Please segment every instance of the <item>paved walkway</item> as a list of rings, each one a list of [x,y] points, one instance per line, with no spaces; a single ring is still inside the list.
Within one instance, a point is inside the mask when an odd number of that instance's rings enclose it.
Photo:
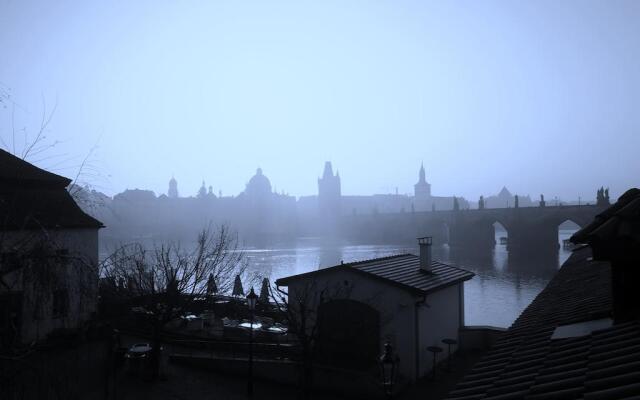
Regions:
[[[163,381],[152,382],[136,376],[123,375],[119,377],[118,384],[115,390],[115,396],[109,397],[110,400],[134,400],[142,399],[165,400],[192,400],[197,399],[218,400],[247,400],[247,379],[243,377],[219,374],[199,369],[180,366],[171,364],[168,369],[167,379]],[[276,400],[295,400],[300,399],[297,387],[281,385],[257,380],[254,384],[254,399]],[[335,395],[322,395],[314,394],[312,399],[317,400],[341,399],[343,398]],[[104,397],[97,397],[97,399],[104,399]]]
[[[105,397],[104,388],[97,388],[91,399],[104,400],[128,400],[139,399],[170,400],[217,399],[224,400],[247,399],[247,377],[217,373],[196,368],[169,363],[166,367],[166,379],[154,382],[142,376],[133,375],[121,370],[110,383],[109,395]],[[453,356],[450,372],[445,372],[446,366],[439,364],[435,381],[428,377],[422,379],[396,396],[397,400],[430,399],[443,399],[446,395],[482,355],[481,352]],[[254,381],[254,399],[298,400],[302,398],[297,387],[262,381]],[[338,394],[313,394],[311,400],[347,399]],[[127,346],[135,342],[145,342],[129,337],[123,344]]]
[[[118,378],[118,384],[115,390],[115,396],[110,396],[108,400],[127,400],[142,399],[167,400],[191,400],[196,399],[247,400],[247,378],[238,376],[227,375],[179,365],[169,364],[167,374],[167,379],[163,381],[152,382],[141,377],[133,375],[121,374]],[[395,399],[402,400],[434,400],[443,399],[446,395],[460,379],[480,357],[479,352],[462,356],[455,357],[451,372],[445,372],[441,366],[435,381],[425,378],[398,395]],[[301,398],[299,392],[296,387],[261,381],[255,381],[254,386],[254,399],[296,400]],[[311,398],[315,400],[346,399],[335,394],[314,394]],[[104,395],[95,399],[105,399]]]

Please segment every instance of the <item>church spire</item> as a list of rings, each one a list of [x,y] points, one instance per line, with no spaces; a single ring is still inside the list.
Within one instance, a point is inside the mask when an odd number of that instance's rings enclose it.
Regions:
[[[172,177],[169,182],[169,187],[168,192],[167,194],[169,198],[178,198],[179,194],[178,196],[177,182],[175,178],[172,173]]]
[[[197,195],[198,198],[204,198],[206,195],[206,190],[205,181],[203,180],[200,188]]]
[[[420,204],[422,200],[423,202],[431,197],[431,188],[430,184],[426,180],[426,176],[423,162],[421,162],[421,166],[419,172],[419,180],[414,186],[414,195],[416,199],[420,199],[416,205],[417,205],[419,211],[422,211],[424,203]]]
[[[330,161],[326,161],[325,164],[323,173],[323,177],[324,179],[333,177],[332,165]]]

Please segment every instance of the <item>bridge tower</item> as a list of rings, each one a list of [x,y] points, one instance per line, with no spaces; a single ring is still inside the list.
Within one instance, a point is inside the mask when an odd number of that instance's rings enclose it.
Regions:
[[[419,172],[419,178],[418,182],[414,186],[414,190],[415,202],[419,211],[423,211],[427,209],[427,204],[431,198],[431,185],[426,181],[426,177],[425,170],[422,163]]]
[[[331,163],[330,161],[325,162],[322,178],[318,178],[318,212],[320,225],[324,225],[324,233],[331,233],[335,232],[341,213],[341,182],[338,170],[334,176]]]
[[[172,176],[172,177],[169,182],[169,187],[168,192],[167,194],[169,198],[177,198],[179,197],[177,183],[176,179]]]

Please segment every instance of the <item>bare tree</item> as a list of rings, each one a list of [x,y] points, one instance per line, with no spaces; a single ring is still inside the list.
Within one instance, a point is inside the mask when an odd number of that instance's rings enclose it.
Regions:
[[[23,300],[26,304],[25,310],[30,310],[32,314],[23,316],[37,322],[47,313],[43,308],[52,306],[54,290],[65,290],[65,298],[78,299],[70,305],[88,310],[88,306],[95,303],[94,298],[97,293],[97,265],[91,260],[81,254],[70,251],[59,243],[55,234],[43,229],[14,231],[0,230],[0,294],[24,293]],[[15,352],[17,343],[6,343],[1,348],[10,352]],[[80,315],[81,309],[66,311],[63,317]],[[66,306],[70,306],[66,300]],[[18,335],[17,331],[12,333]],[[8,337],[12,336],[10,331]]]
[[[28,129],[26,125],[21,125],[16,122],[16,113],[29,114],[26,110],[13,100],[9,88],[0,82],[0,108],[10,110],[10,125],[8,129],[9,133],[6,140],[0,134],[0,147],[23,160],[37,164],[45,162],[52,164],[52,168],[57,169],[66,166],[71,169],[73,178],[72,184],[67,189],[77,203],[84,209],[101,206],[90,203],[96,199],[90,196],[90,182],[94,183],[102,177],[100,170],[96,164],[95,159],[97,145],[93,146],[83,158],[68,156],[54,150],[61,142],[49,136],[50,132],[50,126],[58,106],[57,100],[50,110],[43,96],[41,110],[35,130]]]
[[[6,108],[7,107],[7,103],[11,101],[11,97],[10,92],[8,87],[6,86],[1,82],[0,83],[0,107]]]
[[[97,292],[97,264],[84,255],[68,249],[58,238],[56,232],[41,228],[16,230],[0,229],[0,300],[0,305],[7,307],[0,312],[4,320],[0,322],[0,398],[29,398],[35,391],[40,393],[39,398],[52,398],[48,392],[67,393],[62,398],[72,398],[63,383],[71,379],[71,372],[67,369],[56,369],[38,361],[48,357],[40,352],[34,342],[24,342],[22,335],[26,327],[30,340],[37,341],[44,338],[44,333],[49,333],[47,325],[43,326],[43,322],[53,317],[63,319],[65,328],[86,328],[86,319],[93,310]],[[81,329],[64,333],[81,333]]]
[[[148,251],[142,244],[133,244],[120,247],[102,262],[102,276],[114,285],[117,294],[123,298],[144,307],[152,321],[154,377],[157,377],[159,370],[159,351],[161,344],[161,332],[167,323],[184,315],[197,299],[204,298],[212,284],[210,277],[213,277],[218,293],[228,293],[232,288],[235,276],[245,272],[244,253],[239,249],[237,236],[231,233],[225,225],[215,229],[210,226],[202,230],[198,236],[195,247],[191,250],[186,250],[176,243],[161,244]]]

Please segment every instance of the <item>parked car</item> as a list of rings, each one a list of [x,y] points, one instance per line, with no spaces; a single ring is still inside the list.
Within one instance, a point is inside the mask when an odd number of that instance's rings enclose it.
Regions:
[[[136,343],[129,348],[124,356],[127,369],[130,372],[140,373],[149,368],[149,361],[148,361],[151,356],[152,346],[148,343]]]

